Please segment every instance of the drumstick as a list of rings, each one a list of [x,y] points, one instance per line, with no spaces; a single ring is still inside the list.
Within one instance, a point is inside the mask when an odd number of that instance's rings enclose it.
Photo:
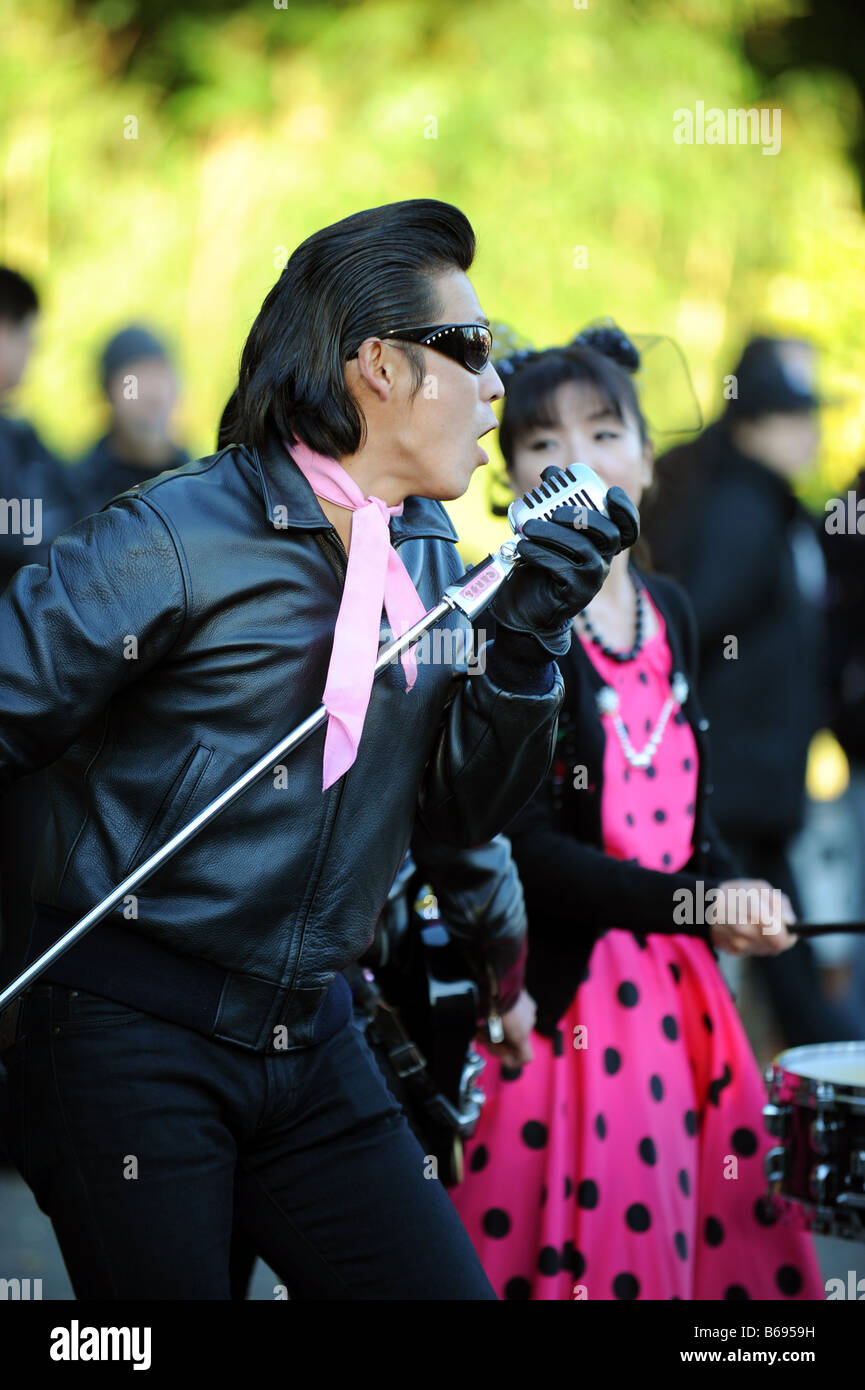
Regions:
[[[793,923],[788,928],[791,933],[804,937],[811,937],[839,933],[865,933],[865,922],[859,921],[846,922],[813,924],[805,923]]]

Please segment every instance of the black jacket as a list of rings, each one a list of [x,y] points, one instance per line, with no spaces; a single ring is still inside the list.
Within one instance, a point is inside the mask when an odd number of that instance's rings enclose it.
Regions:
[[[237,445],[149,481],[69,529],[52,546],[49,567],[25,566],[0,598],[0,776],[4,781],[50,763],[51,816],[33,886],[36,902],[79,916],[321,703],[346,565],[345,550],[300,471],[276,439],[261,456]],[[135,904],[95,929],[105,943],[140,941],[152,952],[200,964],[202,1031],[256,1050],[265,1050],[277,1025],[284,1025],[283,1046],[303,1046],[315,1038],[314,1018],[334,975],[365,950],[418,818],[431,835],[459,846],[490,840],[534,791],[549,765],[563,685],[557,671],[547,695],[513,693],[495,685],[487,672],[466,676],[441,661],[419,662],[416,686],[407,694],[401,665],[392,665],[375,680],[357,762],[325,794],[321,789],[324,727],[289,757],[286,775],[264,776],[143,886]],[[440,503],[411,496],[391,523],[391,536],[427,607],[463,572],[452,524]],[[455,613],[444,626],[467,626]]]
[[[117,455],[112,447],[110,434],[105,434],[69,472],[69,485],[73,495],[77,519],[95,512],[121,492],[138,487],[150,478],[189,462],[191,457],[184,449],[177,447],[170,461],[161,466],[149,470],[138,467]]]
[[[693,934],[709,941],[709,926],[676,924],[673,893],[683,888],[695,893],[698,878],[707,892],[734,874],[734,866],[713,822],[706,799],[713,789],[708,780],[707,719],[702,715],[695,690],[697,639],[692,610],[682,590],[669,579],[648,573],[641,576],[665,620],[674,671],[682,671],[689,680],[689,695],[682,709],[695,734],[699,760],[693,858],[680,872],[668,873],[612,858],[604,852],[601,814],[605,738],[595,699],[604,682],[577,639],[561,662],[565,693],[552,769],[541,790],[506,829],[524,889],[530,930],[525,985],[538,1004],[538,1031],[551,1036],[585,975],[593,945],[608,928],[617,927],[641,934]],[[586,788],[573,788],[573,768],[586,766]]]
[[[732,841],[769,840],[780,844],[802,826],[805,802],[805,769],[809,741],[823,719],[824,647],[822,595],[804,583],[809,569],[819,588],[820,549],[813,523],[782,477],[736,450],[722,424],[715,424],[694,443],[676,448],[658,462],[659,485],[654,503],[645,509],[643,529],[656,567],[680,580],[694,605],[700,638],[699,677],[702,703],[712,722],[712,745],[717,791],[713,811],[724,834]],[[736,658],[725,656],[725,640],[733,636],[738,642]]]
[[[71,471],[48,448],[29,422],[0,414],[0,499],[5,503],[16,501],[25,522],[24,528],[16,529],[17,517],[7,509],[0,532],[0,592],[21,565],[46,562],[49,546],[53,539],[77,518],[69,482]]]

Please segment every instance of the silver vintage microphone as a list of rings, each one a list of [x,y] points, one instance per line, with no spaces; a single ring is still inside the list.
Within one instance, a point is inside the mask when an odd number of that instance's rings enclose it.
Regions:
[[[497,552],[470,569],[457,583],[446,590],[441,603],[432,612],[437,614],[436,621],[447,614],[448,609],[458,608],[471,620],[484,610],[503,582],[509,578],[519,560],[519,539],[527,522],[531,520],[548,520],[559,507],[568,506],[585,510],[587,521],[590,510],[606,515],[606,488],[599,476],[588,466],[576,463],[557,472],[509,505],[507,517],[516,538],[506,541]]]

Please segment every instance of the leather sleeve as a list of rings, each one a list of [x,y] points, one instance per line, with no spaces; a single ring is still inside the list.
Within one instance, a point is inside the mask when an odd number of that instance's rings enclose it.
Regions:
[[[430,837],[422,826],[417,826],[411,847],[413,858],[435,892],[442,918],[460,948],[480,988],[487,1013],[490,1000],[491,973],[496,986],[498,1011],[504,1014],[514,1005],[522,987],[525,966],[527,922],[523,892],[509,844],[503,835],[473,849],[456,849]]]
[[[186,612],[186,588],[179,555],[167,526],[150,506],[137,498],[126,497],[64,531],[50,547],[47,565],[29,564],[19,569],[0,596],[0,786],[54,762],[100,714],[116,691],[138,678],[164,656],[181,632]]]
[[[430,835],[444,843],[462,847],[474,847],[494,838],[535,792],[551,766],[559,710],[564,696],[564,684],[556,666],[553,688],[546,694],[521,694],[497,688],[486,672],[457,678],[425,770],[418,800],[417,817]]]

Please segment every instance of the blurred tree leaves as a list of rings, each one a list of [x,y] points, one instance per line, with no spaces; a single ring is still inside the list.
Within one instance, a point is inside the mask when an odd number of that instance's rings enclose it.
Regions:
[[[744,56],[748,33],[801,13],[799,0],[594,0],[580,10],[569,0],[290,0],[289,8],[209,0],[96,0],[0,0],[0,255],[36,275],[46,301],[41,347],[23,402],[70,453],[99,428],[101,411],[93,364],[103,337],[127,317],[147,318],[175,341],[186,379],[182,427],[194,451],[209,450],[248,327],[288,253],[314,229],[365,206],[416,196],[439,196],[463,207],[479,234],[473,279],[488,316],[505,320],[540,346],[565,340],[590,319],[609,314],[632,332],[671,333],[685,348],[706,418],[722,408],[723,380],[746,334],[754,328],[810,333],[825,350],[831,388],[847,393],[848,405],[827,416],[825,451],[813,496],[838,488],[860,466],[865,417],[862,401],[865,228],[847,148],[859,112],[850,80],[822,70],[760,70]],[[765,105],[782,110],[782,149],[773,157],[752,146],[681,146],[673,141],[674,111],[699,102],[723,108]],[[479,524],[483,477],[453,510],[460,526]]]

